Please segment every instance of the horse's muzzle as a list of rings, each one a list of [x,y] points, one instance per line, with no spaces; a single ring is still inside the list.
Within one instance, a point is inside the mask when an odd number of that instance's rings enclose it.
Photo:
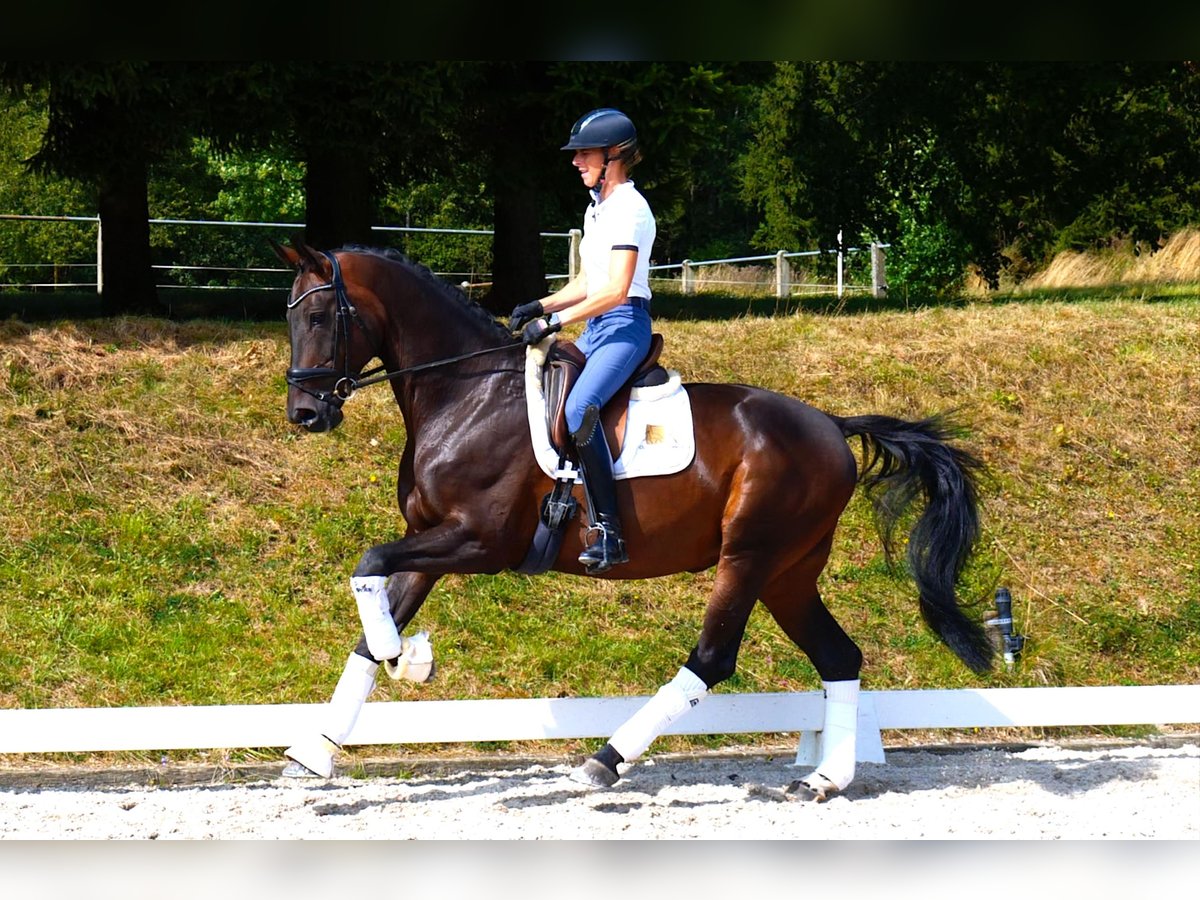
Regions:
[[[318,401],[310,396],[301,394],[300,398],[288,404],[288,418],[291,423],[302,427],[310,432],[317,433],[330,431],[340,425],[344,415],[339,405]]]

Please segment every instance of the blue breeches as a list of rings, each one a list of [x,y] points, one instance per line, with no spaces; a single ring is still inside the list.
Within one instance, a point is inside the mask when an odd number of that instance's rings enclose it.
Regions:
[[[591,405],[602,407],[617,391],[633,373],[649,351],[652,333],[650,314],[645,310],[629,306],[619,306],[589,321],[576,345],[587,357],[587,364],[567,399],[565,412],[568,426],[573,434],[581,427],[586,409]]]

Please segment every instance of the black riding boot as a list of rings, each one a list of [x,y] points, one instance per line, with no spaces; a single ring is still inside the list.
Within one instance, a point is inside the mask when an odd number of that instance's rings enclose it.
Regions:
[[[594,406],[589,406],[580,429],[572,434],[580,465],[589,509],[590,527],[588,532],[599,532],[598,538],[577,558],[585,565],[588,574],[599,574],[614,566],[628,561],[618,516],[612,458],[599,419],[599,410]]]

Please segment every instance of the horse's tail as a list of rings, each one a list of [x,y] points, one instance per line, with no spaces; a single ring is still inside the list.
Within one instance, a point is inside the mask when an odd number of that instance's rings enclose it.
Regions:
[[[956,596],[957,581],[979,535],[976,476],[984,470],[980,460],[951,442],[961,431],[940,416],[912,422],[888,416],[866,415],[846,418],[834,417],[846,437],[858,436],[862,439],[863,458],[859,481],[871,500],[889,561],[894,558],[894,529],[919,493],[924,496],[924,509],[910,531],[906,559],[919,590],[920,611],[930,627],[965,664],[977,673],[991,669],[994,649],[981,624],[965,615]]]

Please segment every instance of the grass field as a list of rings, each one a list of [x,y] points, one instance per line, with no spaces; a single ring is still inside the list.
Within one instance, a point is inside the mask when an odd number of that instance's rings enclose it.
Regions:
[[[395,502],[395,470],[405,438],[388,389],[368,388],[347,404],[344,426],[327,435],[299,434],[284,418],[287,336],[283,323],[139,319],[0,323],[0,635],[0,708],[326,701],[359,630],[347,579],[362,550],[403,530]],[[984,496],[984,534],[963,593],[986,618],[997,585],[1011,588],[1017,629],[1028,637],[1018,665],[980,678],[967,671],[922,625],[910,580],[886,567],[865,501],[857,497],[846,514],[822,586],[828,606],[864,651],[866,689],[1190,683],[1200,681],[1200,468],[1200,297],[1192,287],[1049,292],[914,310],[860,299],[851,303],[663,298],[656,327],[666,339],[663,361],[690,381],[738,381],[781,390],[835,414],[886,413],[911,418],[954,408],[972,429],[968,442],[991,468]],[[673,674],[695,642],[711,572],[641,582],[607,583],[554,574],[532,577],[445,577],[414,624],[432,632],[440,674],[429,686],[381,682],[374,699],[541,697],[650,693]],[[752,617],[736,674],[720,691],[813,690],[817,673],[760,609]]]

